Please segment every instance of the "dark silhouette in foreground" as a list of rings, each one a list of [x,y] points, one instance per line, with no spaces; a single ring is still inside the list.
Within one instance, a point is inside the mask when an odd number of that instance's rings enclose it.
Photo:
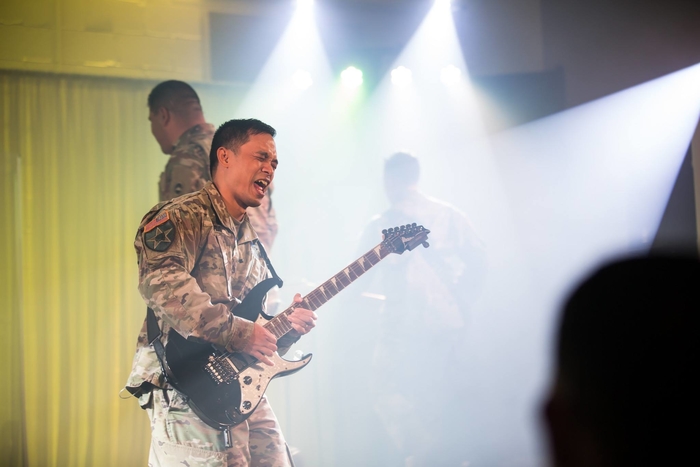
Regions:
[[[566,303],[559,330],[555,372],[551,390],[544,411],[553,464],[558,467],[638,466],[655,465],[674,466],[687,464],[695,450],[698,402],[696,378],[700,337],[698,318],[700,311],[700,262],[693,258],[671,257],[647,257],[618,261],[601,268],[576,289]]]

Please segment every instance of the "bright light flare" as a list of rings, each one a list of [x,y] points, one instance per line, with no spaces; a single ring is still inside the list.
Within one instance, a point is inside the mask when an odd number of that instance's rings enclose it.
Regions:
[[[434,7],[438,9],[449,10],[451,7],[452,0],[435,0]]]
[[[450,86],[458,84],[461,80],[462,73],[460,69],[453,65],[448,65],[441,70],[441,81],[446,85]]]
[[[391,78],[392,84],[399,86],[405,86],[410,85],[413,81],[412,71],[404,66],[399,66],[391,71]]]
[[[296,8],[299,10],[303,10],[308,11],[313,9],[314,4],[314,0],[296,0]]]
[[[363,84],[363,72],[352,65],[344,70],[341,74],[341,81],[344,87],[350,89],[355,89],[359,87]]]
[[[292,81],[295,87],[300,90],[305,90],[309,88],[313,84],[313,80],[310,73],[304,70],[297,70],[292,76]]]

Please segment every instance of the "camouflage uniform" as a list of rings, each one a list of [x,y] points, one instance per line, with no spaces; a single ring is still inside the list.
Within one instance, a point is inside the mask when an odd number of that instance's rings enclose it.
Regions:
[[[215,131],[215,127],[209,123],[204,125],[196,125],[182,134],[176,143],[166,166],[160,177],[159,190],[159,198],[161,202],[166,201],[185,194],[200,190],[211,178],[210,173],[209,158],[212,141]],[[267,249],[271,248],[277,233],[276,215],[272,205],[270,197],[273,190],[269,190],[258,208],[250,208],[248,212],[251,225],[258,234],[260,240]]]
[[[162,341],[166,344],[169,330],[173,328],[183,336],[206,340],[230,351],[242,350],[252,336],[254,323],[233,315],[231,311],[256,284],[270,276],[257,241],[257,236],[246,217],[239,223],[231,217],[215,185],[209,181],[202,190],[157,205],[143,218],[135,239],[139,268],[139,290],[148,306],[153,309],[163,334]],[[148,412],[151,419],[152,439],[149,464],[154,466],[182,464],[192,466],[208,465],[251,466],[289,466],[285,443],[274,415],[265,398],[248,420],[231,429],[233,448],[226,450],[222,432],[206,425],[191,411],[180,395],[165,382],[156,354],[148,344],[146,321],[138,339],[132,370],[126,386]],[[294,341],[286,335],[277,343],[282,355]]]
[[[159,201],[166,201],[179,196],[199,190],[211,179],[209,167],[209,155],[212,141],[215,131],[214,125],[209,124],[195,125],[182,134],[176,143],[164,170],[161,174],[159,186]]]

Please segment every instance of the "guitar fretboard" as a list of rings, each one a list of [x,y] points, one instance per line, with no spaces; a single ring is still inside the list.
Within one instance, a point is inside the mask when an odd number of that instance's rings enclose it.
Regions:
[[[274,334],[277,340],[292,330],[292,326],[287,317],[297,307],[309,309],[315,311],[362,275],[363,274],[387,256],[391,252],[381,243],[312,291],[303,298],[302,302],[286,309],[271,320],[265,324],[265,328]]]

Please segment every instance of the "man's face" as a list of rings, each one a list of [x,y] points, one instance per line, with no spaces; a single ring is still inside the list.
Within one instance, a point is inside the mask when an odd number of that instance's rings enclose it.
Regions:
[[[407,197],[411,190],[411,186],[404,181],[394,176],[389,175],[385,173],[384,178],[384,187],[387,198],[392,206],[400,203]]]
[[[270,134],[261,133],[250,136],[248,142],[240,146],[236,153],[227,149],[230,163],[228,169],[224,171],[225,182],[226,188],[238,205],[244,209],[259,206],[273,179],[278,162],[275,142]],[[220,166],[217,171],[225,169]]]
[[[161,109],[156,112],[149,112],[149,120],[151,124],[151,132],[158,143],[161,149],[164,154],[170,154],[173,148],[173,144],[170,140],[166,130],[165,119],[163,113],[166,109]]]

